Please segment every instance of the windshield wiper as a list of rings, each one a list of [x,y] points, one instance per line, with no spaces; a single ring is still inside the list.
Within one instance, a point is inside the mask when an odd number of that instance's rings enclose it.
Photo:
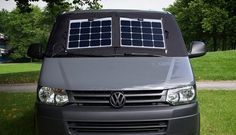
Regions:
[[[152,54],[146,53],[124,53],[124,56],[132,56],[145,57],[161,57],[161,55]]]
[[[113,54],[106,55],[96,54],[84,54],[73,52],[64,52],[66,53],[58,54],[57,54],[52,57],[135,57],[133,56],[138,57],[161,57],[161,55],[154,54],[144,53],[129,53]]]
[[[107,57],[105,55],[101,55],[91,54],[84,54],[69,52],[68,53],[67,51],[66,56],[70,56],[68,57],[72,56],[73,58],[73,56],[78,57]]]

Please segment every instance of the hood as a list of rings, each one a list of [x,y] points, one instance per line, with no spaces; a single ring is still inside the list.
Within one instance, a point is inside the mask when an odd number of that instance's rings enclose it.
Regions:
[[[39,85],[51,87],[56,88],[63,88],[69,90],[129,90],[136,90],[143,89],[147,90],[152,89],[165,89],[194,84],[194,80],[193,75],[188,57],[85,57],[81,58],[45,58],[42,67],[40,78]]]

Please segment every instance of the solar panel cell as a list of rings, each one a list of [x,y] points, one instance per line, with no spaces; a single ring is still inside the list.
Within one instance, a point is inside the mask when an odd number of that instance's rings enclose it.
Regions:
[[[69,40],[72,41],[79,40],[79,36],[77,35],[70,35]]]
[[[88,47],[89,45],[89,41],[80,41],[79,44],[80,47]]]
[[[100,33],[101,29],[100,31],[100,27],[93,27],[95,28],[91,28],[91,33]]]
[[[143,34],[143,39],[146,40],[152,40],[152,35],[150,34]]]
[[[158,40],[162,41],[163,40],[163,36],[161,35],[153,35],[154,40]]]
[[[82,28],[80,32],[81,34],[85,34],[90,33],[90,28]]]
[[[162,34],[162,30],[160,29],[155,29],[154,27],[153,32],[155,34]]]
[[[151,41],[145,40],[147,41],[143,41],[143,46],[152,47],[153,47],[153,42]]]
[[[124,32],[131,32],[131,28],[129,27],[121,27],[121,31]]]
[[[80,27],[80,23],[76,22],[78,23],[71,23],[71,27],[70,25],[71,28],[76,28]]]
[[[139,27],[132,27],[132,32],[135,33],[141,33],[141,28]]]
[[[102,35],[102,39],[110,39],[111,38],[111,34],[109,33],[102,33],[101,37]]]
[[[122,45],[126,45],[131,46],[131,40],[125,39],[122,40]]]
[[[76,41],[74,42],[69,42],[69,47],[71,48],[78,47],[78,42]]]
[[[91,40],[98,39],[100,39],[100,37],[101,39],[100,34],[91,34]]]
[[[101,44],[102,46],[106,46],[111,44],[111,40],[107,39],[108,40],[101,40]]]
[[[130,23],[132,22],[128,21],[123,21],[122,19],[121,24],[121,26],[125,26],[130,27]]]
[[[131,21],[131,26],[134,27],[140,27],[141,26],[141,22],[139,21]]]
[[[151,33],[152,31],[152,29],[150,28],[142,28],[142,32],[145,33]]]
[[[150,28],[151,26],[151,22],[142,22],[142,27],[146,27]]]
[[[101,33],[102,32],[110,32],[111,31],[111,27],[102,27]]]
[[[102,21],[102,26],[111,26],[111,21],[110,20],[108,21]]]
[[[155,28],[161,28],[162,27],[160,22],[152,22],[152,27]]]
[[[92,40],[90,46],[99,46],[101,44],[100,41],[101,40]]]
[[[80,40],[89,40],[90,39],[89,34],[83,34],[85,35],[80,35]]]
[[[91,25],[92,27],[99,26],[99,28],[101,24],[100,21],[93,21]]]
[[[129,33],[123,33],[122,32],[121,37],[124,38],[130,39],[131,38],[131,34]]]
[[[90,22],[82,22],[81,25],[82,29],[84,27],[90,27]]]
[[[136,46],[142,46],[142,40],[133,40],[133,45]]]
[[[164,47],[164,43],[160,41],[154,41],[154,46],[157,47]]]
[[[70,32],[70,34],[79,34],[79,29],[71,29]]]
[[[142,37],[142,35],[140,34],[132,34],[132,39],[141,39]]]

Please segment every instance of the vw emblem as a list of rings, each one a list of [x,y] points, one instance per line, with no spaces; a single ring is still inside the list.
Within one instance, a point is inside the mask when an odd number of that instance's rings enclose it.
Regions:
[[[126,101],[125,95],[123,93],[119,92],[115,92],[111,94],[110,99],[110,103],[112,107],[117,108],[122,108],[124,105]]]

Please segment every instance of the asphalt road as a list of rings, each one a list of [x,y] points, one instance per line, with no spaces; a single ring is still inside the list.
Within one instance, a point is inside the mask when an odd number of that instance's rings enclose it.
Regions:
[[[236,90],[236,81],[199,81],[201,82],[197,82],[197,86],[198,90]],[[37,84],[29,83],[25,83],[27,84],[0,84],[0,92],[35,92],[36,90]]]

